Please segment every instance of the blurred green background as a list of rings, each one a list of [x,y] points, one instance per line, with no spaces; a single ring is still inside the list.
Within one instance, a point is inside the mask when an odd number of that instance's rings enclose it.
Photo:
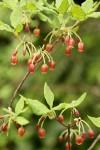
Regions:
[[[55,106],[61,102],[70,102],[73,100],[78,98],[82,93],[87,92],[87,95],[84,102],[78,107],[78,109],[83,119],[89,123],[95,132],[95,138],[99,134],[100,130],[91,123],[87,117],[87,115],[98,117],[100,114],[100,19],[90,19],[80,24],[79,34],[85,44],[85,50],[82,54],[77,52],[77,41],[76,43],[76,47],[74,48],[70,57],[66,57],[65,52],[65,45],[60,42],[57,45],[52,55],[56,63],[56,67],[55,71],[49,71],[46,75],[42,75],[40,70],[41,62],[34,74],[29,76],[25,82],[19,93],[26,97],[29,97],[33,99],[38,99],[44,103],[43,90],[44,82],[46,81],[54,93],[55,95],[55,100],[54,104]],[[37,123],[38,117],[34,115],[32,117],[29,112],[29,114],[25,114],[26,118],[30,118],[30,124],[26,126],[26,132],[23,138],[18,138],[17,130],[13,124],[9,132],[9,137],[4,133],[0,133],[0,150],[59,150],[64,149],[66,141],[60,144],[58,142],[58,137],[64,128],[58,122],[46,120],[44,127],[46,130],[46,138],[41,140],[38,137],[37,133],[35,129],[35,124]],[[9,33],[4,31],[0,31],[0,114],[3,114],[2,108],[7,107],[16,88],[19,83],[22,79],[24,75],[27,71],[27,65],[28,55],[24,56],[22,54],[22,50],[20,47],[18,55],[19,60],[18,65],[14,66],[10,65],[10,58],[12,53],[19,41],[13,37],[13,35]],[[39,21],[39,26],[41,29],[41,37],[37,40],[33,38],[34,44],[38,45],[37,46],[42,44],[41,40],[42,40],[47,33],[51,30],[47,24]],[[90,146],[94,139],[87,138],[82,146],[77,146],[73,140],[73,150],[86,150]],[[6,23],[10,24],[9,17],[11,11],[2,8],[0,15],[0,19]],[[66,122],[69,118],[69,110],[64,113]],[[99,141],[94,148],[94,150],[99,150],[100,148]],[[13,108],[19,98],[19,94],[15,100]],[[27,33],[24,32],[20,35],[22,36]],[[0,124],[2,124],[2,120],[0,120]],[[33,31],[33,28],[30,29]]]

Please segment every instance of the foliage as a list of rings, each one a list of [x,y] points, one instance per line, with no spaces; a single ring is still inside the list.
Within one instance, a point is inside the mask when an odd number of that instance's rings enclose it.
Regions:
[[[92,122],[94,125],[100,128],[100,117],[96,117],[98,118],[89,116],[88,117]]]
[[[98,12],[94,12],[99,6],[100,3],[98,2],[93,2],[93,0],[87,0],[80,6],[76,4],[72,1],[60,0],[61,1],[56,0],[55,4],[51,5],[45,0],[41,0],[43,1],[41,3],[40,0],[35,0],[34,2],[30,0],[24,1],[22,0],[18,2],[18,0],[14,1],[10,0],[3,0],[0,4],[1,6],[9,8],[12,12],[11,13],[10,19],[12,27],[11,27],[3,22],[1,20],[0,25],[0,30],[6,30],[13,33],[17,34],[23,30],[23,25],[32,21],[32,17],[37,13],[41,20],[48,22],[51,27],[52,25],[52,28],[59,28],[61,25],[64,26],[68,23],[67,22],[66,14],[68,15],[68,19],[72,18],[71,19],[76,21],[79,22],[86,19],[90,17],[95,17],[93,18],[100,17],[100,13]],[[64,24],[61,23],[63,22]],[[49,17],[48,15],[49,13]]]

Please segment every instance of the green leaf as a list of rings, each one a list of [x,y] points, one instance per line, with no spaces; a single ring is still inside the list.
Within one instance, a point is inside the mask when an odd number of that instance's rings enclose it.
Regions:
[[[60,110],[64,108],[65,108],[66,104],[67,103],[62,103],[60,104],[58,106],[54,107],[53,106],[53,110]]]
[[[51,24],[51,20],[44,14],[40,12],[38,12],[38,15],[41,20],[46,22],[50,22]]]
[[[15,34],[17,34],[23,30],[23,26],[24,25],[20,24],[15,28],[15,32],[14,30]]]
[[[19,116],[16,118],[16,122],[21,125],[25,125],[29,123],[29,121],[25,118],[21,116]]]
[[[65,106],[66,109],[76,107],[80,105],[82,103],[86,96],[86,93],[83,93],[81,97],[74,101],[71,102],[73,103],[68,103],[70,104],[66,103],[66,108]]]
[[[86,1],[82,3],[82,8],[85,13],[86,13],[92,10],[93,6],[93,0],[86,0]]]
[[[21,96],[20,100],[18,101],[15,108],[15,112],[17,115],[20,114],[24,107],[24,98]]]
[[[24,19],[22,9],[20,7],[16,8],[11,14],[11,17],[10,18],[12,26],[15,28],[19,25],[23,23]]]
[[[39,11],[37,13],[40,19],[41,20],[46,22],[53,28],[57,27],[55,28],[57,28],[58,26],[59,28],[62,22],[61,23],[61,19],[57,12],[52,9],[42,6],[41,6],[41,10],[42,8],[41,12]],[[39,9],[40,11],[40,8],[38,8]]]
[[[89,116],[88,117],[92,122],[94,125],[100,128],[100,117],[96,117],[98,118]]]
[[[26,112],[29,108],[29,106],[28,106],[22,110],[21,113],[22,113]]]
[[[77,19],[84,19],[86,16],[85,12],[82,10],[81,6],[77,5],[78,4],[73,4],[71,10],[71,12],[72,16],[76,18]]]
[[[57,12],[52,9],[45,7],[43,7],[43,11],[44,13],[45,14],[41,13],[40,20],[41,18],[45,20],[42,21],[45,21],[49,23],[49,24],[52,28],[59,27],[60,27],[60,26],[62,22],[61,23],[61,18],[58,14]],[[44,15],[44,16],[43,17],[43,15]]]
[[[6,5],[7,7],[14,10],[16,8],[18,4],[18,0],[3,0],[3,1]]]
[[[30,3],[26,5],[26,9],[33,11],[36,10],[35,4],[34,6],[32,3]]]
[[[52,108],[54,99],[54,94],[53,93],[47,84],[48,83],[45,83],[44,88],[44,96],[48,105],[50,106],[50,110]]]
[[[44,104],[37,100],[35,100],[27,99],[26,101],[27,103],[30,107],[33,113],[37,115],[42,115],[46,114],[50,111]]]
[[[0,5],[4,6],[5,8],[6,6],[6,4],[4,2],[0,2]]]
[[[11,32],[13,32],[13,30],[10,26],[6,24],[1,21],[0,22],[0,30],[5,30]]]
[[[21,0],[19,3],[20,6],[22,7],[26,5],[27,4],[27,0]]]
[[[94,6],[92,10],[93,12],[97,10],[98,7],[99,9],[100,5],[100,2],[94,2]]]
[[[58,7],[58,12],[62,14],[64,14],[67,10],[69,6],[68,0],[63,0],[59,8]]]
[[[4,111],[12,116],[13,116],[17,115],[13,112],[8,110],[9,109],[3,108]]]
[[[20,3],[21,8],[22,7],[30,3],[31,4],[36,2],[37,1],[29,0],[20,0],[19,5]]]
[[[87,16],[87,17],[96,18],[100,18],[100,12],[93,12],[92,14],[88,15]]]
[[[56,0],[56,1],[55,5],[57,9],[61,6],[63,0]]]
[[[75,2],[72,0],[68,0],[69,6],[72,2],[73,3]]]

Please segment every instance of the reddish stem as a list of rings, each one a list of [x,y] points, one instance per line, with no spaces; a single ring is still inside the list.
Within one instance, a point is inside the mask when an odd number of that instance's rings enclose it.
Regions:
[[[17,87],[11,99],[9,106],[11,108],[15,98],[18,93],[18,92],[27,78],[29,76],[30,72],[29,70],[25,75],[22,80]],[[56,41],[53,45],[52,48],[60,41],[63,35],[61,35]],[[35,68],[38,64],[43,58],[41,57],[35,65]],[[29,32],[29,34],[30,34],[30,33]],[[32,40],[32,39],[31,38],[31,40]]]
[[[29,70],[25,75],[22,80],[17,87],[14,93],[10,102],[9,107],[11,108],[15,98],[18,92],[27,78],[30,73]]]

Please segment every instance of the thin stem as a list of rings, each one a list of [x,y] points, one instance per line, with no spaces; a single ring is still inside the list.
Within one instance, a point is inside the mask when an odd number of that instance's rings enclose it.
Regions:
[[[52,41],[52,39],[54,35],[52,34],[49,40],[49,43],[53,42]]]
[[[56,118],[57,121],[65,127],[67,127],[69,126],[63,123],[59,122],[58,118]]]
[[[68,127],[68,140],[69,150],[71,150],[71,146],[70,145],[71,141],[70,134],[71,124],[69,122]]]
[[[68,130],[67,129],[63,131],[60,135],[61,136],[62,136],[66,133],[67,133]]]
[[[13,102],[18,92],[27,78],[29,76],[30,72],[28,71],[25,75],[24,77],[17,87],[14,93],[10,102],[9,107],[12,107]]]
[[[63,33],[56,41],[53,45],[51,49],[52,50],[55,45],[62,39],[63,35]]]
[[[45,65],[45,59],[43,51],[41,54],[42,56],[43,62]]]
[[[30,38],[30,43],[32,43],[32,38],[30,30],[29,23],[27,23],[27,24],[29,28],[29,33],[28,31]],[[31,46],[33,52],[33,48],[31,44]],[[28,17],[26,16],[25,16],[26,18]]]
[[[46,118],[45,117],[41,124],[41,128],[43,128],[44,122]]]
[[[17,45],[16,50],[25,42],[22,41]]]
[[[25,75],[22,80],[17,87],[15,91],[16,92],[14,92],[9,105],[8,107],[12,108],[12,105],[16,96],[18,93],[18,92],[22,86],[29,75],[30,73],[30,71],[28,71]],[[63,35],[61,35],[58,39],[53,45],[53,47],[59,42]],[[44,58],[42,56],[37,62],[35,65],[35,68],[37,66],[39,62]],[[27,48],[30,48],[27,46],[26,44]],[[65,127],[67,127],[66,124]]]
[[[64,112],[65,110],[66,112],[66,108],[62,110],[60,114],[63,114]]]
[[[72,31],[79,39],[80,42],[82,42],[81,38],[79,36],[76,32]]]
[[[73,129],[75,130],[71,130],[72,133],[76,136],[78,135],[76,134],[80,131]]]
[[[63,36],[63,33],[56,41],[53,45],[51,49],[52,50],[55,45],[60,41]],[[36,65],[44,58],[40,57],[41,58],[37,61]]]
[[[82,122],[80,120],[80,123],[82,127],[83,132],[85,132],[85,130]]]
[[[23,41],[20,36],[19,34],[18,37],[19,41],[23,42]]]
[[[76,21],[74,25],[71,27],[74,28],[82,21]]]
[[[94,148],[94,147],[99,140],[100,142],[100,134],[99,134],[94,141],[87,150],[93,150]]]
[[[26,45],[24,41],[24,50],[26,50]]]
[[[37,51],[34,45],[30,42],[27,43],[30,44],[34,49],[36,53]]]
[[[81,132],[80,133],[81,126],[79,121],[79,136]]]
[[[50,62],[50,57],[48,52],[47,54],[47,51],[43,51],[43,52],[47,57]]]
[[[30,31],[30,27],[29,29],[30,41],[32,44],[32,36]],[[33,50],[33,47],[32,48]]]
[[[27,43],[26,46],[30,56],[31,56],[31,52],[29,47]]]
[[[70,124],[72,121],[72,119],[73,109],[71,109],[70,120]]]
[[[51,57],[50,53],[47,52],[47,53],[51,60],[53,60],[52,55]]]
[[[92,128],[83,120],[81,120],[85,125],[86,123],[86,126],[90,129]]]
[[[49,32],[45,38],[46,41],[47,39],[50,35],[51,33],[52,35],[52,31],[50,32]]]
[[[44,116],[45,115],[41,116],[39,120],[38,119],[38,123],[39,125],[41,121],[43,117],[44,117],[44,121],[45,120],[47,116]]]

